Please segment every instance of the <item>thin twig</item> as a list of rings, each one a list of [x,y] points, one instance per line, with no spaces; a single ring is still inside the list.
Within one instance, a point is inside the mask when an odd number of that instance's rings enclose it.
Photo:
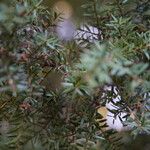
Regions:
[[[28,10],[30,11],[25,14],[26,16],[30,15],[33,11],[39,7],[39,5],[42,5],[40,4],[44,1],[43,0],[39,1],[39,3],[38,3],[30,10]]]

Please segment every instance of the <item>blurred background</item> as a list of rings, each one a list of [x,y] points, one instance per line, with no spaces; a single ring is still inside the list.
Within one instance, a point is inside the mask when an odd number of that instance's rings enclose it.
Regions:
[[[81,5],[85,3],[87,3],[91,0],[43,0],[43,4],[49,9],[54,9],[59,15],[60,13],[61,18],[63,18],[63,21],[58,21],[57,24],[56,30],[59,38],[67,41],[73,39],[78,27],[81,22],[81,25],[84,21],[82,17],[83,12],[82,11]],[[43,86],[44,85],[51,90],[54,89],[55,89],[60,86],[62,74],[53,72],[47,77],[46,81],[50,81],[48,82],[43,82]],[[133,150],[136,149],[142,149],[148,150],[150,147],[149,143],[150,139],[150,137],[146,135],[144,135],[137,137],[137,138],[131,145]],[[5,132],[7,129],[8,123],[4,121],[0,129]],[[105,107],[100,113],[104,113],[104,116],[106,116],[107,111],[106,111]],[[117,125],[122,127],[122,124],[120,124],[117,121]],[[97,32],[97,30],[95,28],[93,32]],[[5,2],[7,2],[7,0],[2,0]],[[52,87],[48,86],[50,85],[54,85]],[[97,39],[96,36],[95,39]],[[139,147],[142,146],[142,148]],[[143,147],[144,145],[145,147],[145,148]],[[51,79],[53,80],[48,80]],[[109,0],[105,0],[107,1]],[[111,121],[112,123],[112,120]]]
[[[58,11],[62,10],[67,14],[68,12],[68,16],[71,15],[74,17],[78,17],[77,18],[81,17],[81,7],[79,7],[87,1],[88,0],[44,0],[43,2],[46,7],[51,8],[56,7],[61,9]]]

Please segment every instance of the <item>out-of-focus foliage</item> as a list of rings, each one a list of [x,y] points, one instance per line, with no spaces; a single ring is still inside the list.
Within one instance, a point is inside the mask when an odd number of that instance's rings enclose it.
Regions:
[[[35,150],[92,150],[125,149],[128,145],[130,149],[136,149],[136,142],[140,143],[139,140],[146,144],[140,144],[138,149],[149,149],[148,141],[150,132],[150,32],[150,5],[149,0],[87,0],[81,7],[83,25],[85,24],[86,28],[90,33],[89,25],[97,28],[96,38],[92,42],[88,39],[78,39],[66,42],[59,39],[56,33],[56,23],[63,20],[59,15],[51,9],[47,10],[41,0],[9,0],[0,3],[0,149],[3,150]],[[107,102],[111,102],[119,109],[109,110],[115,116],[123,113],[127,114],[122,118],[120,117],[122,124],[128,127],[128,131],[120,132],[109,129],[105,119],[103,115],[97,114],[97,109],[105,106]],[[118,103],[112,100],[120,94],[121,99]],[[110,86],[113,88],[109,91],[103,90],[105,86]],[[117,87],[118,95],[114,91],[114,87]],[[78,41],[82,41],[81,45],[77,45]],[[145,140],[139,135],[144,135]]]

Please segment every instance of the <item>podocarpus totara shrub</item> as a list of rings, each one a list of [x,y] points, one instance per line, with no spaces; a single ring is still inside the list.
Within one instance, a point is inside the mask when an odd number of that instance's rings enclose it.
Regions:
[[[87,34],[88,27],[92,26],[98,30],[97,35],[93,33],[97,38],[93,41],[81,37],[67,42],[61,40],[57,37],[56,30],[56,22],[61,19],[58,14],[51,10],[48,11],[39,0],[9,0],[0,4],[0,149],[5,150],[24,150],[28,149],[43,150],[76,150],[81,149],[85,150],[114,149],[123,149],[128,145],[128,141],[133,141],[133,145],[128,148],[134,150],[138,140],[143,138],[141,136],[135,140],[138,135],[143,135],[144,139],[140,140],[143,144],[139,144],[138,149],[143,149],[149,147],[145,144],[149,138],[150,124],[150,117],[149,108],[150,100],[149,96],[150,88],[150,55],[149,50],[150,46],[149,17],[149,1],[143,0],[144,1],[112,0],[107,1],[97,0],[90,0],[82,6],[83,18]],[[122,124],[128,126],[130,130],[122,133],[115,130],[108,129],[106,119],[101,111],[98,115],[97,108],[104,108],[107,103],[118,109],[107,109],[112,118],[121,120]],[[121,97],[120,101],[114,101],[118,96]],[[81,28],[84,37],[84,27]],[[110,90],[105,90],[105,87],[110,87]],[[122,113],[126,114],[122,120]],[[80,45],[75,44],[80,42]]]

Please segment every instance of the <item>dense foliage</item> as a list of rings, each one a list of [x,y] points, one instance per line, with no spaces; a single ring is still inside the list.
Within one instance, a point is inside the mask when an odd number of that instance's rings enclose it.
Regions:
[[[8,0],[0,5],[0,149],[3,150],[61,150],[93,150],[124,149],[126,145],[130,145],[129,149],[135,149],[134,143],[139,135],[143,135],[144,138],[150,134],[150,34],[150,5],[149,0],[88,0],[88,2],[81,6],[83,13],[81,17],[85,20],[85,25],[88,30],[89,25],[98,28],[97,38],[92,41],[88,39],[77,38],[76,40],[66,41],[59,40],[55,30],[57,20],[63,20],[60,15],[52,10],[48,10],[42,5],[42,1],[36,0]],[[128,131],[118,132],[107,128],[106,119],[101,115],[97,113],[97,109],[102,107],[110,101],[119,109],[109,110],[115,116],[125,112],[124,118],[119,117],[123,124],[129,128]],[[121,98],[117,103],[112,100],[119,94]],[[105,86],[111,86],[111,90],[107,91],[103,90]],[[138,148],[145,146],[148,149],[146,144],[141,144]],[[113,91],[117,87],[117,94]],[[134,141],[131,145],[129,141]]]

